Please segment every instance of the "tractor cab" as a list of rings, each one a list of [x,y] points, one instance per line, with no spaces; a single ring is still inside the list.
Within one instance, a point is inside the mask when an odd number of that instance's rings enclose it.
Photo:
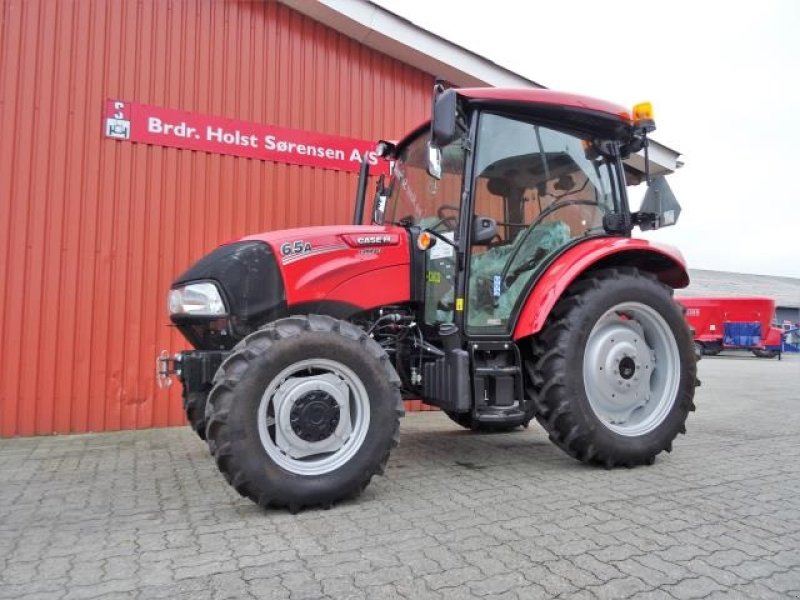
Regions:
[[[519,116],[481,111],[475,133],[474,151],[469,151],[469,131],[460,128],[458,137],[433,152],[430,131],[424,128],[398,147],[381,222],[408,226],[422,233],[420,244],[426,249],[423,270],[424,320],[427,325],[456,324],[469,336],[510,335],[531,282],[563,250],[591,236],[626,235],[627,230],[608,230],[607,225],[629,221],[619,160],[589,134],[568,133]],[[439,156],[435,176],[427,162],[432,152]],[[459,274],[463,290],[459,295]]]
[[[383,155],[394,162],[389,186],[380,190],[382,210],[375,214],[378,224],[404,226],[414,240],[412,283],[419,318],[426,336],[445,348],[445,355],[422,365],[422,397],[475,427],[528,423],[534,407],[524,399],[523,352],[515,342],[519,318],[531,304],[532,291],[542,276],[573,247],[580,254],[585,241],[629,237],[634,223],[657,227],[664,209],[679,210],[664,181],[658,181],[667,203],[650,194],[643,205],[652,212],[631,214],[627,203],[624,157],[646,145],[646,133],[652,129],[652,116],[646,110],[635,119],[622,109],[594,100],[540,90],[436,90],[431,124],[418,129],[395,146],[383,146]]]

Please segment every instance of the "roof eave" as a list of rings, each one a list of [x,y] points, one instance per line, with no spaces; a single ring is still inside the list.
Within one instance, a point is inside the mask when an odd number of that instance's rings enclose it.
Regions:
[[[521,76],[471,51],[445,39],[407,20],[368,0],[279,0],[282,4],[323,24],[364,45],[415,67],[434,76],[443,78],[456,87],[488,86],[509,88],[522,87],[545,88],[541,84]],[[650,139],[651,175],[671,173],[680,166],[679,153]],[[633,155],[625,163],[637,171],[644,173],[644,160],[642,155]]]
[[[367,0],[320,0],[313,2],[306,0],[278,0],[288,7],[330,27],[367,46],[411,65],[434,76],[441,77],[457,87],[479,86],[510,87],[544,87],[536,82],[521,76],[481,56],[447,40]]]

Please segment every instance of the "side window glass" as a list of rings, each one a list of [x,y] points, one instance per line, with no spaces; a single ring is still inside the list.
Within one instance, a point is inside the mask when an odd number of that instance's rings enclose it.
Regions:
[[[507,333],[532,276],[575,239],[603,233],[602,222],[604,213],[614,210],[615,200],[610,180],[610,165],[594,151],[591,141],[542,126],[498,115],[482,115],[478,136],[474,192],[476,216],[491,217],[498,222],[497,236],[487,244],[471,247],[467,324],[472,333]]]
[[[442,178],[437,180],[427,174],[427,145],[429,135],[421,135],[402,150],[393,170],[385,212],[385,222],[413,224],[423,229],[429,229],[454,242],[459,225],[465,156],[465,151],[460,138],[442,149]],[[451,245],[441,242],[426,253],[424,293],[425,291],[424,322],[430,325],[452,322],[454,317],[456,266],[455,253]]]

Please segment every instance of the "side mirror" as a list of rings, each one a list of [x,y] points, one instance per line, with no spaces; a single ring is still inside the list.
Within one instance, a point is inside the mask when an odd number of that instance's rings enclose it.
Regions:
[[[432,177],[438,180],[440,180],[442,176],[442,156],[441,149],[430,142],[427,143],[427,173]]]
[[[373,198],[372,217],[372,224],[383,224],[386,203],[388,196],[388,191],[385,186],[384,179],[384,175],[380,175],[376,183],[376,187],[375,194]]]
[[[495,220],[489,217],[475,216],[472,225],[472,245],[486,245],[497,236],[497,224]]]
[[[459,136],[456,122],[457,116],[457,95],[454,89],[449,89],[443,91],[437,95],[434,101],[431,128],[431,137],[433,145],[440,147],[446,146]]]
[[[681,207],[663,175],[652,179],[643,199],[638,214],[643,217],[648,215],[648,219],[639,219],[640,229],[644,231],[669,226],[676,224],[681,211]]]

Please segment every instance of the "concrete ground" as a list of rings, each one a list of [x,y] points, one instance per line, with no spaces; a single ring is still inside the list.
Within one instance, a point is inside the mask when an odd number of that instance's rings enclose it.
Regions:
[[[652,467],[608,471],[582,466],[551,445],[538,426],[511,434],[478,435],[459,429],[440,413],[412,414],[403,420],[401,446],[393,453],[385,477],[374,480],[360,499],[327,510],[310,510],[294,516],[282,511],[263,511],[232,492],[215,468],[204,445],[186,428],[0,441],[0,598],[461,598],[800,598],[800,356],[791,356],[781,361],[723,355],[701,361],[697,408],[672,454],[660,456]]]

